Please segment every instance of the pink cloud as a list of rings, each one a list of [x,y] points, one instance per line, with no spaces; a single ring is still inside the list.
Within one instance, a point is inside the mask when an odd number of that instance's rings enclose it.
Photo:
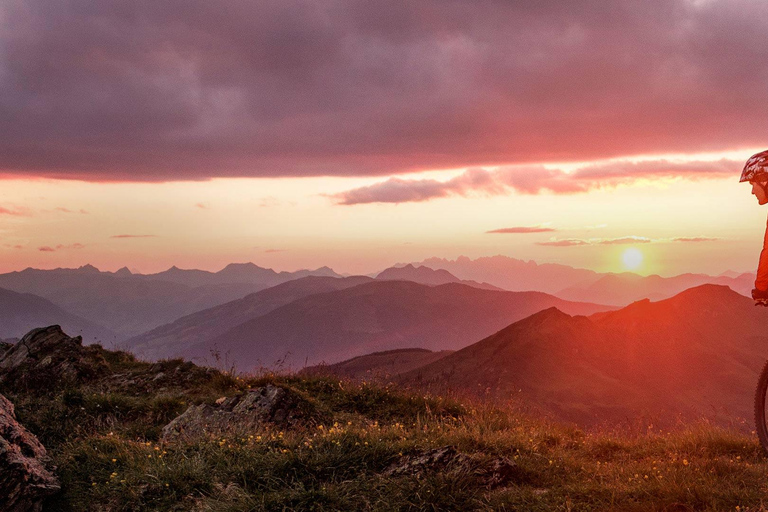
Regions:
[[[220,176],[385,176],[420,170],[604,159],[627,155],[696,152],[762,146],[768,129],[768,67],[762,65],[768,46],[760,20],[768,16],[765,2],[736,0],[712,2],[677,0],[622,2],[609,10],[600,2],[442,2],[431,0],[395,4],[340,0],[336,2],[238,2],[223,9],[211,2],[189,1],[180,10],[175,3],[143,2],[132,6],[130,14],[118,0],[53,2],[29,1],[0,3],[0,19],[14,30],[0,34],[0,87],[4,93],[0,107],[0,168],[3,174],[111,181],[202,180]],[[543,182],[559,193],[580,192],[578,182],[553,174]],[[511,178],[520,190],[538,190],[539,182],[517,175]]]
[[[54,210],[57,211],[65,213],[71,213],[88,214],[89,212],[83,209],[81,209],[77,211],[71,210],[67,208],[63,207],[58,207]]]
[[[9,208],[0,206],[0,215],[19,216],[30,216],[31,212],[28,208],[20,207],[13,207]]]
[[[486,234],[520,234],[533,233],[552,232],[557,231],[553,228],[543,227],[510,227],[487,231]]]
[[[391,178],[384,182],[347,191],[331,196],[340,205],[350,205],[370,203],[398,203],[427,201],[432,199],[450,196],[465,196],[471,193],[477,193],[487,195],[498,195],[504,193],[505,186],[498,182],[493,173],[482,169],[470,169],[458,176],[443,182],[431,179],[413,180],[406,180],[398,178]]]
[[[562,239],[560,240],[554,240],[543,242],[537,242],[537,245],[547,246],[562,247],[578,246],[587,245],[591,245],[589,241],[585,240],[577,239]]]
[[[606,245],[634,244],[639,243],[650,243],[653,241],[650,239],[645,237],[631,236],[626,236],[626,237],[603,239],[601,239],[596,242],[597,244]]]
[[[714,237],[705,237],[701,236],[699,237],[679,237],[673,238],[669,241],[676,242],[689,242],[691,243],[717,241],[721,239]]]
[[[720,240],[718,238],[710,237],[681,237],[654,239],[637,236],[626,236],[615,238],[602,238],[580,239],[573,238],[560,240],[554,239],[542,242],[537,242],[537,245],[559,247],[563,247],[593,245],[612,245],[635,244],[661,243],[670,242],[681,243],[704,242]]]
[[[202,203],[196,203],[195,206],[196,207],[200,209],[208,209],[208,206],[206,204]]]
[[[122,239],[141,238],[153,238],[157,236],[155,235],[145,235],[126,234],[123,234],[119,235],[114,235],[109,238],[116,239]]]
[[[285,250],[283,249],[268,249],[263,252],[268,253],[274,253],[285,252]]]
[[[75,243],[67,245],[61,244],[54,246],[56,247],[46,246],[42,246],[38,248],[38,251],[45,252],[55,252],[59,250],[78,249],[82,249],[86,247],[86,246],[80,243]]]
[[[332,196],[338,204],[345,205],[372,203],[394,203],[417,202],[452,196],[465,196],[475,193],[490,195],[502,195],[514,192],[522,194],[533,195],[544,193],[567,194],[585,193],[591,190],[622,185],[630,185],[642,180],[676,179],[697,180],[733,177],[738,175],[739,163],[727,160],[711,162],[670,162],[666,160],[655,160],[635,163],[623,161],[605,163],[581,168],[569,173],[556,169],[549,169],[542,166],[509,167],[491,171],[480,169],[469,170],[454,178],[446,181],[423,179],[410,180],[395,178],[376,184],[343,192]]]

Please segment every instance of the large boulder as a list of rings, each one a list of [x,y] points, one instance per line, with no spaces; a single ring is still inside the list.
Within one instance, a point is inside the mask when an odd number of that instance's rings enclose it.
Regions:
[[[269,384],[262,387],[253,389],[233,397],[218,400],[216,404],[204,404],[191,406],[183,413],[163,428],[162,435],[164,442],[180,438],[191,439],[212,435],[220,435],[226,432],[242,432],[259,428],[267,424],[288,428],[296,426],[314,424],[323,420],[323,416],[311,402],[290,389]]]
[[[59,482],[52,472],[53,468],[44,447],[37,438],[16,421],[13,404],[0,394],[0,512],[15,512],[40,511],[45,498],[59,491],[60,487]]]
[[[81,336],[72,338],[66,335],[58,325],[34,329],[15,344],[0,354],[0,386],[7,387],[15,390],[44,389],[54,385],[79,383],[105,375],[109,372],[109,366],[95,347],[83,347]]]

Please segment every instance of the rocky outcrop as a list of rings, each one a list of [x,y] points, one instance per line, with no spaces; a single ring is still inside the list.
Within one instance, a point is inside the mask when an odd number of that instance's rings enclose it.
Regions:
[[[519,467],[512,461],[505,457],[498,457],[488,460],[481,460],[462,453],[458,452],[454,446],[445,446],[413,455],[403,457],[388,467],[383,474],[390,477],[405,476],[413,476],[422,477],[429,473],[436,472],[454,471],[462,473],[488,489],[492,489],[514,483],[519,483],[523,476]]]
[[[49,327],[34,329],[27,334],[17,343],[0,354],[0,385],[15,390],[44,389],[54,385],[71,384],[87,381],[109,373],[109,367],[96,347],[83,347],[81,336],[72,338],[66,335],[57,324]]]
[[[219,399],[215,405],[204,404],[191,406],[183,413],[163,428],[162,435],[164,441],[179,439],[192,439],[208,435],[217,435],[227,432],[235,431],[240,432],[261,427],[267,423],[286,428],[317,423],[323,420],[323,416],[311,402],[289,389],[269,384],[233,397]]]
[[[191,390],[199,386],[204,386],[221,373],[212,368],[200,367],[190,362],[179,360],[164,360],[144,367],[134,366],[126,371],[116,372],[103,381],[109,389],[119,389],[124,393],[139,396],[175,389]]]
[[[42,503],[45,498],[59,491],[60,485],[57,479],[52,473],[53,469],[45,449],[38,439],[16,421],[13,404],[0,394],[0,512],[21,512],[42,510]]]

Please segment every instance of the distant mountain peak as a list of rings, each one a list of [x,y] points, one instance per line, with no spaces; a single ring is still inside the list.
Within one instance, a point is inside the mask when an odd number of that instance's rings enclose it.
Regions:
[[[242,263],[231,263],[225,266],[222,270],[233,269],[256,268],[263,268],[258,266],[252,262],[244,262]]]
[[[115,275],[120,276],[126,276],[133,275],[133,274],[128,268],[124,266],[115,272]]]
[[[278,274],[273,269],[263,268],[251,262],[247,262],[243,263],[230,263],[221,270],[215,273],[220,276],[225,276],[228,278],[234,278],[238,277],[247,278],[257,277],[262,278],[268,276],[275,276]]]
[[[676,295],[671,299],[716,298],[736,298],[741,300],[745,297],[736,292],[726,285],[712,284],[708,283],[686,289]]]
[[[86,264],[78,268],[77,270],[82,272],[95,273],[100,273],[100,270],[94,266],[90,264]]]
[[[560,321],[570,319],[573,317],[565,313],[556,307],[552,306],[531,315],[526,319],[520,321],[522,322],[526,320],[541,322],[554,321]]]

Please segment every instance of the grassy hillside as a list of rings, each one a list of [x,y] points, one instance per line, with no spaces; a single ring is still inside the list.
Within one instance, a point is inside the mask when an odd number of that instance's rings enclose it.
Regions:
[[[453,401],[364,383],[355,384],[328,377],[265,376],[246,378],[201,369],[178,360],[152,364],[135,361],[129,354],[100,351],[110,368],[110,376],[64,389],[0,389],[16,405],[19,421],[40,437],[57,464],[64,490],[47,503],[46,510],[537,510],[767,510],[768,486],[764,477],[768,467],[755,438],[701,424],[674,432],[660,431],[651,424],[624,431],[584,430],[528,417],[517,409]],[[292,389],[314,403],[325,419],[316,425],[286,430],[269,428],[189,442],[161,443],[160,429],[190,404],[214,401],[269,382]],[[471,458],[468,465],[440,468],[417,475],[384,476],[386,468],[409,455],[450,444]],[[489,458],[504,456],[518,464],[510,484],[491,490],[481,484],[473,470]]]

